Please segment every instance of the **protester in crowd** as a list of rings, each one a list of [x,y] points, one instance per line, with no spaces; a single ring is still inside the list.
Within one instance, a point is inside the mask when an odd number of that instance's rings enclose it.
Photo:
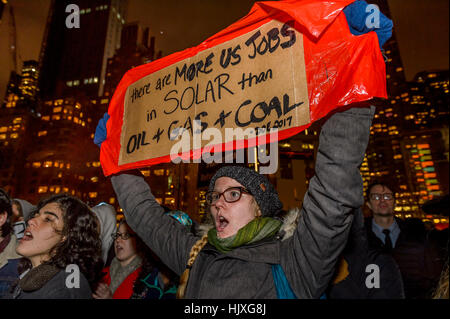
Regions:
[[[95,213],[95,214],[98,219],[99,223],[100,231],[100,238],[102,242],[102,257],[105,266],[109,266],[114,256],[113,241],[112,235],[116,233],[116,222],[117,224],[116,215],[116,211],[113,206],[103,202],[95,206],[90,209]]]
[[[159,205],[139,171],[124,172],[112,176],[111,180],[119,202],[130,226],[161,259],[164,263],[181,276],[177,298],[318,298],[322,296],[333,274],[337,259],[345,245],[353,217],[352,212],[363,204],[362,181],[359,170],[369,138],[369,131],[375,108],[362,103],[348,107],[329,116],[322,127],[315,169],[316,175],[311,179],[304,201],[297,228],[289,239],[282,241],[282,223],[276,216],[282,208],[277,192],[267,178],[251,169],[239,166],[227,166],[219,169],[211,180],[206,198],[215,227],[202,237],[197,237],[175,221],[164,217],[164,209]],[[378,34],[380,46],[391,36],[392,22],[380,13],[381,28],[371,29],[363,24],[368,6],[364,1],[357,1],[344,9],[352,33],[357,34],[374,31]],[[101,145],[107,135],[106,129],[107,113],[97,125],[94,143]]]
[[[439,255],[439,249],[434,242],[426,240],[426,233],[425,226],[420,219],[410,218],[403,221],[395,216],[394,212],[395,204],[395,192],[393,186],[381,181],[375,181],[367,188],[367,205],[372,213],[372,217],[368,218],[365,223],[370,248],[376,249],[393,256],[401,271],[405,290],[405,295],[407,299],[421,298],[430,298],[433,289],[436,285],[439,279],[443,266],[442,260]]]
[[[327,295],[327,299],[401,299],[405,298],[401,273],[395,261],[391,255],[382,253],[378,250],[369,247],[367,236],[364,225],[364,219],[361,208],[355,212],[348,241],[336,268],[336,272],[328,290]]]
[[[160,258],[163,262],[178,274],[184,273],[181,277],[178,296],[190,298],[281,298],[276,289],[281,285],[274,282],[273,272],[283,270],[281,284],[288,282],[295,296],[301,298],[318,298],[323,294],[334,271],[335,263],[345,244],[352,220],[352,211],[363,204],[362,181],[358,167],[363,159],[369,136],[369,131],[374,109],[360,106],[336,113],[327,120],[322,128],[316,164],[316,176],[311,179],[297,228],[291,238],[280,242],[277,235],[282,223],[273,217],[283,208],[277,193],[267,178],[248,168],[236,166],[222,167],[210,181],[209,191],[206,198],[216,227],[201,238],[196,237],[176,221],[164,217],[164,209],[158,204],[142,176],[126,173],[114,175],[111,179],[120,204],[131,227]],[[276,269],[271,265],[282,265]]]
[[[101,253],[101,243],[98,230],[98,222],[88,206],[75,197],[63,194],[59,194],[43,200],[38,205],[37,210],[28,221],[24,237],[20,240],[16,252],[25,257],[19,266],[21,277],[12,291],[12,298],[23,299],[80,299],[91,298],[91,286],[98,281],[101,275],[102,264]],[[76,290],[71,284],[76,285]]]
[[[25,200],[16,198],[12,200],[12,210],[13,212],[12,223],[15,223],[19,221],[25,221],[29,218],[30,214],[36,210],[36,206]]]
[[[123,218],[119,225],[117,233],[113,234],[115,255],[110,266],[104,269],[105,276],[98,285],[93,295],[94,299],[128,299],[132,298],[147,299],[160,299],[162,290],[162,282],[157,280],[159,272],[153,261],[152,255],[149,249],[130,227],[127,224]]]
[[[13,232],[11,223],[12,213],[12,203],[10,198],[6,192],[2,189],[0,189],[0,299],[6,298],[8,294],[11,285],[18,279],[19,275],[17,268],[21,256],[16,253],[17,240]]]

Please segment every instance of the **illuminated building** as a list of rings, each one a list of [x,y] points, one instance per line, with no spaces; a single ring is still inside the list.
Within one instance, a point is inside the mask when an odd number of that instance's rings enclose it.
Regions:
[[[31,101],[32,102],[36,100],[38,91],[38,77],[39,79],[38,62],[36,61],[30,60],[28,61],[24,61],[22,70],[21,79],[19,87],[20,93],[22,99]]]
[[[418,217],[423,218],[424,214],[420,207],[428,200],[448,193],[448,118],[449,110],[448,71],[419,72],[411,83],[406,81],[394,29],[394,33],[384,46],[386,64],[388,99],[374,101],[377,109],[371,130],[371,134],[365,160],[361,169],[364,182],[364,192],[369,184],[375,180],[388,180],[397,187],[396,210],[398,217]],[[390,11],[386,0],[378,0],[373,2],[378,4],[381,11],[390,17]],[[426,149],[418,149],[419,145],[428,145]]]
[[[105,178],[99,175],[93,176],[92,171],[99,171],[100,165],[98,158],[98,149],[92,142],[92,138],[87,125],[87,117],[86,113],[88,102],[75,100],[74,98],[62,98],[44,102],[39,110],[41,115],[35,128],[31,131],[33,147],[28,150],[23,170],[20,186],[17,190],[17,196],[35,202],[44,197],[60,193],[66,193],[76,196],[91,205],[97,204],[99,195],[103,192],[102,188],[106,186],[106,193],[111,194],[111,187]],[[89,161],[93,152],[96,156],[97,161]]]
[[[19,88],[20,82],[20,76],[16,73],[13,70],[10,75],[10,78],[8,83],[4,100],[2,104],[3,109],[4,108],[15,108],[18,104],[18,102],[20,98],[20,92]]]
[[[36,68],[37,61],[24,61],[21,75],[17,75],[15,72],[11,72],[10,80],[7,86],[6,94],[3,102],[0,108],[0,186],[12,193],[16,193],[20,187],[21,175],[23,171],[24,159],[32,142],[31,133],[35,125],[37,116],[36,109],[38,104],[37,97],[37,90],[36,86],[38,75],[38,71]]]
[[[50,99],[61,96],[76,96],[81,90],[89,97],[102,96],[108,58],[112,57],[120,44],[120,35],[122,26],[125,22],[125,13],[127,4],[126,0],[80,0],[76,2],[80,10],[80,28],[67,28],[65,24],[67,18],[66,7],[74,1],[68,0],[54,0],[51,4],[45,33],[40,56],[40,64],[41,76],[39,85],[43,99]]]

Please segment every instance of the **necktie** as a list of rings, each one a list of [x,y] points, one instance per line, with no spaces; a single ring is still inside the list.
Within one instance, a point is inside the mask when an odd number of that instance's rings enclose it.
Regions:
[[[392,242],[390,236],[390,230],[388,229],[384,229],[383,232],[385,235],[385,241],[384,250],[387,252],[391,252],[393,247],[392,244]]]

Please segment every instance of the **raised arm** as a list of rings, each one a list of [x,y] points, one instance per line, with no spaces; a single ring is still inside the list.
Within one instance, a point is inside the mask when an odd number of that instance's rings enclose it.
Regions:
[[[120,174],[110,178],[120,205],[123,209],[128,224],[164,263],[175,272],[179,275],[184,271],[190,250],[198,238],[195,237],[183,226],[170,217],[164,214],[164,209],[159,205],[143,177],[138,174]]]
[[[321,130],[315,168],[316,175],[311,179],[309,187],[305,197],[297,229],[293,236],[288,240],[282,242],[281,264],[294,291],[299,298],[319,298],[326,288],[333,274],[336,262],[346,243],[352,220],[352,211],[363,204],[363,186],[359,168],[363,160],[369,137],[370,128],[375,108],[371,107],[354,107],[343,112],[334,113],[324,124]]]

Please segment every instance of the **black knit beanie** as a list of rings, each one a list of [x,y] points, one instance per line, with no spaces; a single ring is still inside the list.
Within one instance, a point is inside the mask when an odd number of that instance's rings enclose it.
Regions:
[[[269,217],[273,216],[281,210],[283,206],[280,200],[277,192],[273,186],[265,176],[260,174],[253,170],[242,166],[226,166],[219,169],[210,181],[209,187],[209,191],[213,191],[217,179],[221,177],[229,177],[237,181],[247,189],[254,197],[264,217]]]

